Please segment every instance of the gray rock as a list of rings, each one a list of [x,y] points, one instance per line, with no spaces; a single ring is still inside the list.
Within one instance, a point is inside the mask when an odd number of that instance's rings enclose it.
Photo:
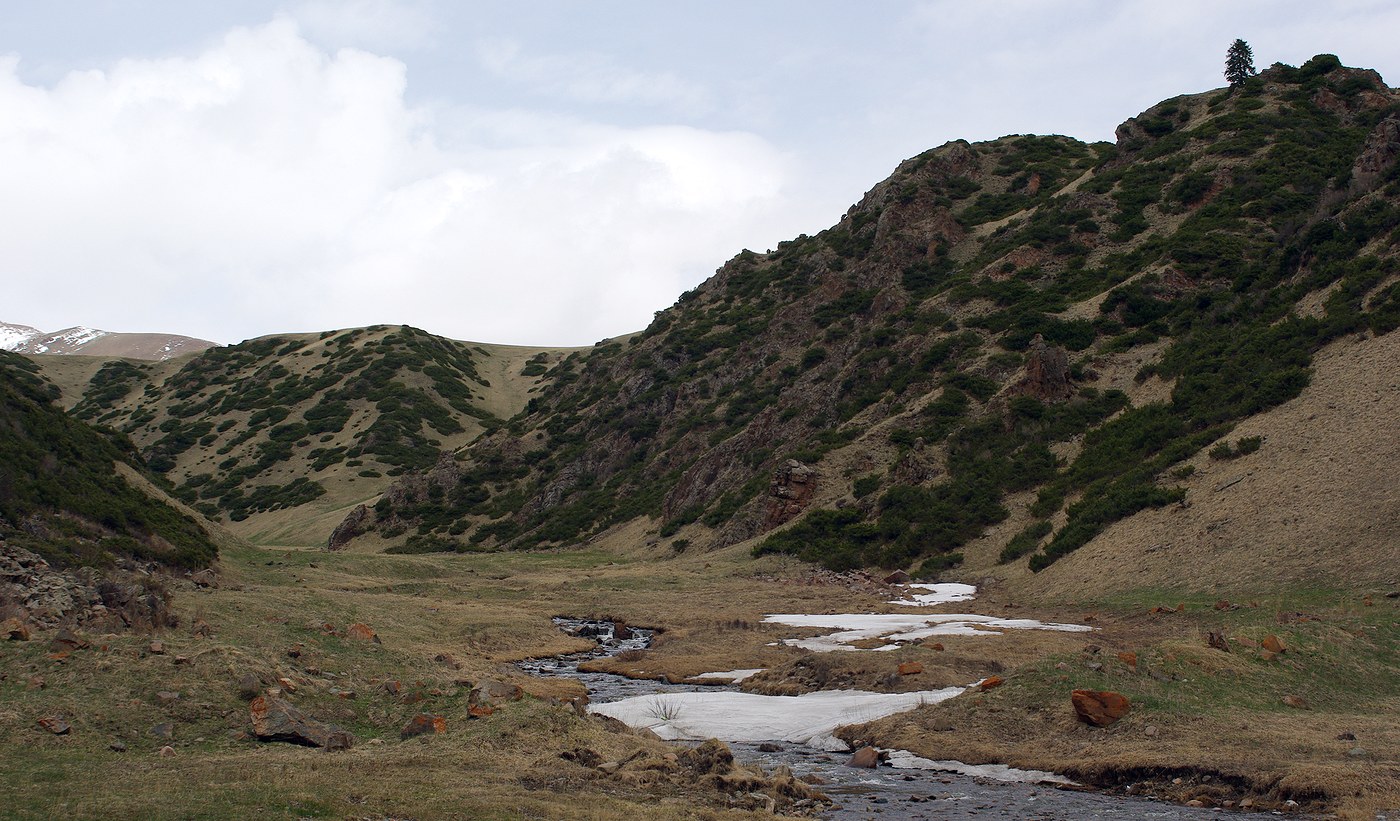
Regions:
[[[263,741],[282,741],[333,750],[349,749],[355,742],[354,736],[347,731],[311,718],[285,700],[269,696],[259,696],[250,703],[250,711],[255,735]]]

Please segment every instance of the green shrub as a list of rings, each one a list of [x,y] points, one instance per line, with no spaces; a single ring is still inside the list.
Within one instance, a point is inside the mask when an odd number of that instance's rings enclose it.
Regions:
[[[1043,537],[1049,534],[1053,528],[1049,521],[1041,520],[1029,525],[1014,536],[1002,550],[999,555],[998,562],[1004,564],[1019,558],[1035,551]]]

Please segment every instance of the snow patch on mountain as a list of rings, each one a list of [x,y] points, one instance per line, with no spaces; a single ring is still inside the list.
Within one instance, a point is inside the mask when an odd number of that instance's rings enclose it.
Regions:
[[[43,334],[40,330],[31,327],[0,322],[0,350],[16,351],[30,340]]]

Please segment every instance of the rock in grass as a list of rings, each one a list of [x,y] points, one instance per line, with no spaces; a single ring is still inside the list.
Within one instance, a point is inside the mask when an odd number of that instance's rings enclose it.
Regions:
[[[353,623],[346,630],[346,634],[347,638],[364,641],[370,641],[376,643],[382,643],[374,630],[367,625],[362,623]]]
[[[59,716],[50,716],[39,719],[37,723],[42,728],[55,735],[67,735],[71,730],[71,725]]]
[[[30,631],[28,627],[17,618],[7,618],[3,623],[0,623],[0,635],[3,635],[7,640],[16,641],[30,641]]]
[[[50,651],[55,652],[69,652],[89,647],[89,642],[69,629],[64,629],[59,631],[50,643]]]
[[[256,675],[250,672],[242,675],[237,679],[236,686],[238,695],[245,700],[252,700],[262,693],[262,682]]]
[[[1287,695],[1281,698],[1283,704],[1292,708],[1306,710],[1311,709],[1309,704],[1306,699],[1296,695]]]
[[[441,734],[446,732],[446,725],[445,718],[439,715],[423,714],[417,714],[401,730],[400,735],[403,740],[426,734]]]
[[[356,739],[347,731],[318,721],[307,716],[288,702],[271,696],[259,696],[250,703],[250,711],[255,735],[262,741],[282,741],[333,750],[350,749]]]
[[[1072,704],[1079,720],[1097,727],[1107,727],[1118,721],[1130,711],[1131,707],[1129,700],[1119,692],[1105,691],[1074,690],[1071,695]]]
[[[1270,634],[1265,637],[1261,642],[1261,646],[1268,651],[1277,654],[1285,653],[1287,648],[1277,636]]]
[[[470,692],[468,701],[469,706],[493,708],[499,706],[502,702],[520,700],[523,696],[523,690],[517,685],[509,684],[493,679],[483,679]]]

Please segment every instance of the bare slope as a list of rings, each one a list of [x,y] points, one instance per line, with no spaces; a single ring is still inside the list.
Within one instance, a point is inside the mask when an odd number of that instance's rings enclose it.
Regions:
[[[1400,333],[1378,337],[1344,338],[1319,353],[1311,385],[1298,398],[1242,422],[1228,438],[1262,437],[1259,451],[1223,461],[1201,453],[1186,462],[1196,470],[1182,482],[1188,490],[1183,504],[1145,512],[1114,525],[1087,546],[1025,583],[1028,591],[1073,600],[1092,590],[1144,588],[1214,591],[1228,599],[1241,591],[1283,588],[1301,581],[1323,587],[1341,584],[1363,590],[1400,579],[1400,487],[1394,476],[1400,463]]]

